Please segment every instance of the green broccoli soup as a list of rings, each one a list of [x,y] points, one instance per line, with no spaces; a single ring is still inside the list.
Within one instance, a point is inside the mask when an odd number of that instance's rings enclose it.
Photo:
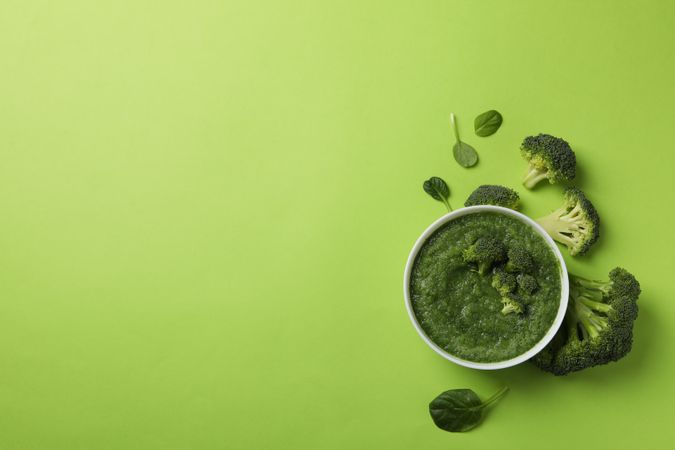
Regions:
[[[417,321],[430,339],[447,352],[462,359],[477,362],[495,362],[511,359],[529,350],[546,334],[556,317],[561,295],[560,266],[553,252],[542,237],[530,226],[514,217],[499,213],[479,212],[462,216],[447,223],[433,233],[422,246],[413,265],[410,282],[411,302]]]

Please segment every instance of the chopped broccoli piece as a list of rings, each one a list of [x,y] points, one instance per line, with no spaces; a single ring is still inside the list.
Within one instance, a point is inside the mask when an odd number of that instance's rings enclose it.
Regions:
[[[634,276],[624,269],[616,267],[609,274],[609,281],[595,281],[570,275],[570,293],[568,306],[563,324],[553,340],[538,354],[532,360],[540,369],[558,375],[562,375],[618,360],[628,354],[632,348],[633,326],[638,314],[637,301],[641,291],[639,283]]]
[[[501,311],[501,313],[505,315],[512,313],[522,314],[523,310],[522,305],[514,295],[510,294],[506,296],[502,296],[501,300],[503,305],[504,305]]]
[[[494,205],[509,208],[514,210],[518,208],[519,200],[519,194],[515,191],[506,187],[498,185],[481,185],[472,192],[467,199],[464,205],[466,206],[485,205]]]
[[[505,260],[506,256],[506,252],[502,243],[497,239],[490,237],[481,237],[476,240],[476,242],[464,250],[463,255],[465,262],[476,265],[478,273],[482,275],[486,274],[494,265]]]
[[[492,286],[498,291],[501,296],[505,296],[515,291],[517,286],[516,277],[512,274],[505,272],[502,270],[496,270],[492,278]]]
[[[533,271],[535,266],[534,261],[530,253],[522,247],[510,247],[507,255],[508,261],[505,266],[505,270],[508,272],[512,272],[529,273]]]
[[[553,239],[567,246],[571,256],[586,253],[599,237],[599,227],[600,219],[595,207],[579,188],[569,187],[564,192],[564,204],[549,215],[536,220],[548,233]]]
[[[521,273],[517,275],[517,282],[519,289],[529,295],[533,294],[539,287],[539,286],[536,280],[532,275],[525,273]]]
[[[546,134],[538,134],[540,135],[526,137],[521,146],[521,155],[529,164],[528,171],[522,183],[526,188],[531,189],[542,180],[547,179],[551,183],[555,183],[574,179],[576,174],[576,158],[574,153],[569,145],[565,140]]]

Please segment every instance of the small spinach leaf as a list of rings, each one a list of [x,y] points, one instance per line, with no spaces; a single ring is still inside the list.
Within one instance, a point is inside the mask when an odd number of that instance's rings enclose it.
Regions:
[[[486,407],[498,400],[508,391],[508,387],[504,387],[483,403],[475,392],[469,389],[456,389],[445,391],[435,398],[429,405],[429,409],[432,419],[437,426],[445,431],[456,432],[461,432],[468,431],[476,427],[480,423],[483,418]]]
[[[495,133],[500,127],[503,121],[502,115],[498,111],[494,110],[490,110],[477,116],[474,121],[474,127],[476,135],[483,137],[489,136]]]
[[[452,209],[448,201],[450,193],[449,188],[444,180],[438,177],[432,177],[423,183],[423,190],[427,193],[433,198],[444,203],[449,211],[453,210]]]
[[[475,149],[469,145],[463,142],[455,142],[453,149],[453,155],[456,161],[462,166],[466,168],[472,167],[477,163],[478,159],[478,155]]]
[[[461,141],[459,134],[454,113],[451,113],[450,118],[451,125],[455,136],[456,142],[453,147],[453,155],[456,161],[463,167],[468,168],[474,166],[478,161],[478,155],[475,149],[471,146]]]

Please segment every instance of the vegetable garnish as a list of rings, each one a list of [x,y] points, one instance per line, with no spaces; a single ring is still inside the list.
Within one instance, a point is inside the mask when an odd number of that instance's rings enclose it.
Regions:
[[[528,170],[522,184],[527,188],[531,189],[542,180],[547,179],[551,184],[563,181],[569,181],[575,178],[576,172],[576,157],[573,151],[567,142],[563,139],[546,134],[540,134],[536,136],[529,136],[525,138],[521,145],[521,155],[529,164]]]
[[[564,192],[563,205],[548,215],[535,220],[547,231],[553,239],[566,246],[572,256],[585,254],[598,239],[600,222],[599,214],[592,203],[578,187],[567,187]]]
[[[641,292],[640,284],[632,274],[623,268],[617,267],[610,271],[608,281],[596,281],[569,274],[570,293],[568,309],[563,323],[551,342],[538,354],[532,359],[533,363],[541,369],[556,375],[562,375],[619,360],[631,352],[633,336],[633,326],[638,314],[637,301]]]
[[[436,200],[444,203],[449,211],[452,211],[452,207],[450,205],[448,200],[450,193],[449,188],[444,180],[438,177],[432,177],[423,183],[423,188],[426,193]]]
[[[516,210],[519,205],[519,194],[514,190],[504,186],[498,185],[481,185],[471,193],[465,202],[464,206],[487,205],[493,205],[500,206]]]
[[[477,116],[474,120],[474,126],[476,136],[486,137],[495,133],[500,127],[503,121],[502,115],[497,110],[490,110]]]
[[[508,387],[505,386],[487,400],[482,402],[475,392],[469,389],[456,389],[445,391],[435,398],[429,405],[429,412],[435,424],[440,428],[446,431],[453,432],[461,432],[468,431],[476,427],[482,420],[487,407],[497,401],[508,391]]]
[[[457,127],[454,113],[451,113],[450,118],[450,123],[453,130],[456,141],[453,147],[453,155],[458,164],[466,168],[474,166],[478,161],[478,155],[475,149],[471,146],[461,141]]]

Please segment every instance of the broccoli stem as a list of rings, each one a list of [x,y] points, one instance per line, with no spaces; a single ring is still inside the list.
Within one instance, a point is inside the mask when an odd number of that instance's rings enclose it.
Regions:
[[[596,301],[590,299],[585,296],[580,296],[575,300],[580,302],[591,309],[600,312],[607,313],[613,309],[609,304],[604,303]]]
[[[548,172],[534,167],[530,166],[526,175],[523,181],[523,185],[529,189],[533,188],[536,184],[543,180],[547,178]]]
[[[581,218],[578,214],[572,214],[565,206],[557,209],[550,214],[536,220],[555,240],[570,247],[575,246],[580,238],[579,235],[584,236],[590,232],[585,228],[580,226]]]
[[[602,302],[604,297],[602,292],[598,290],[585,289],[585,288],[571,284],[570,287],[570,292],[575,298],[579,298],[583,297],[591,301]]]
[[[611,281],[600,281],[587,279],[582,277],[570,274],[570,280],[577,285],[590,290],[596,290],[600,291],[605,294],[608,294],[613,284]]]
[[[589,338],[587,337],[593,338],[597,337],[599,334],[598,330],[590,322],[586,316],[579,315],[580,322],[582,325],[582,331],[584,331],[584,338]]]
[[[575,299],[574,307],[576,312],[576,316],[582,325],[582,331],[584,331],[584,337],[596,338],[599,334],[599,332],[608,326],[607,318],[596,315],[592,310],[577,299]]]
[[[582,211],[581,207],[580,206],[578,202],[570,211],[566,211],[559,217],[563,220],[573,221],[574,219],[578,218]]]
[[[478,273],[481,275],[485,275],[489,270],[492,266],[492,264],[490,263],[487,263],[483,264],[479,264],[478,267]]]
[[[575,313],[573,308],[568,307],[565,316],[565,321],[567,328],[567,337],[568,341],[573,340],[571,339],[578,340],[579,336],[578,335],[578,325],[579,321]]]

